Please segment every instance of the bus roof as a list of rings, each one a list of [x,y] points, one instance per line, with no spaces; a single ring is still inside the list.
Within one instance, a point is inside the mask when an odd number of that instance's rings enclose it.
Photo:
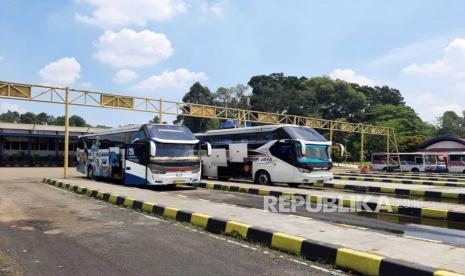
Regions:
[[[79,136],[82,137],[90,137],[107,134],[121,133],[122,132],[136,131],[140,130],[143,125],[141,124],[130,124],[132,125],[128,125],[120,127],[107,129],[104,129],[100,131],[96,132],[92,134],[85,135]]]
[[[400,155],[443,155],[443,153],[433,152],[401,152],[403,153],[398,153]],[[388,153],[384,152],[379,152],[375,153],[372,153],[372,155],[385,155]],[[394,152],[390,152],[389,155],[397,155],[397,153]]]
[[[226,129],[210,130],[206,132],[202,133],[197,133],[194,135],[199,136],[207,136],[211,135],[228,134],[235,134],[246,133],[261,132],[272,131],[286,126],[289,127],[303,127],[305,126],[301,126],[288,124],[280,124],[276,125],[267,125],[250,127],[236,128]],[[309,127],[305,127],[306,128],[311,128]]]
[[[141,129],[145,129],[145,134],[151,139],[157,142],[166,143],[185,143],[189,144],[194,143],[198,143],[198,141],[187,127],[180,125],[160,124],[150,123],[145,124],[129,125],[121,127],[108,129],[94,133],[95,134],[85,135],[79,136],[79,138],[89,138],[102,136],[123,133],[139,132]]]
[[[322,142],[328,142],[328,140],[314,129],[310,127],[301,126],[288,124],[280,124],[276,125],[269,125],[250,127],[238,128],[230,129],[212,130],[202,133],[195,134],[196,137],[201,137],[218,136],[240,134],[254,133],[267,132],[272,132],[279,129],[283,129],[286,134],[292,139],[301,139],[309,141]]]

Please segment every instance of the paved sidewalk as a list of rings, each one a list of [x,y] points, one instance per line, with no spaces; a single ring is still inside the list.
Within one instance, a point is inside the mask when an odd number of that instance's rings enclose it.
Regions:
[[[458,272],[465,273],[465,248],[457,247],[420,240],[406,238],[364,230],[341,226],[297,216],[273,213],[247,208],[216,203],[177,196],[176,191],[168,192],[160,192],[144,189],[134,188],[82,179],[69,179],[67,183],[120,195],[145,202],[150,202],[193,212],[235,221],[284,233],[322,242],[396,259],[411,263]],[[285,188],[273,187],[279,189],[288,190]],[[318,192],[327,195],[332,193]],[[247,184],[237,184],[243,185],[252,186]]]

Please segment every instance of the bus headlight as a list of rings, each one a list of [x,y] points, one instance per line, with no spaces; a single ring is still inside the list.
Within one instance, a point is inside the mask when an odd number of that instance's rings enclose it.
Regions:
[[[311,170],[300,168],[298,168],[298,171],[301,173],[310,173],[311,171]]]
[[[166,171],[163,166],[162,166],[155,164],[151,164],[153,163],[149,164],[149,167],[153,175],[154,174],[165,174],[166,172]]]

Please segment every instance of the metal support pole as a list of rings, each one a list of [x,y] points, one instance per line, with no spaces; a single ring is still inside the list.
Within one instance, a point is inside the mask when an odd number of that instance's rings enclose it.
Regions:
[[[362,164],[364,161],[364,135],[363,128],[361,132],[361,137],[360,152],[360,158]]]
[[[242,112],[240,111],[238,111],[237,116],[237,127],[240,128],[241,128],[242,122]]]
[[[386,154],[387,152],[386,156],[387,160],[387,166],[389,170],[390,162],[390,137],[389,132],[386,137],[387,139],[386,143],[387,147]]]
[[[162,124],[163,124],[163,101],[164,100],[160,99],[159,110],[159,123]]]
[[[65,132],[64,151],[64,178],[66,179],[68,178],[68,174],[69,144],[69,88],[67,87],[65,91],[66,93],[65,112]]]
[[[333,124],[331,121],[330,125],[330,129],[329,140],[332,144],[333,140]]]

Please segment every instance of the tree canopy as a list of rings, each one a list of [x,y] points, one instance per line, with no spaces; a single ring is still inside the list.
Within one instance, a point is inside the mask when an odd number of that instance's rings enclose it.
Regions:
[[[465,119],[457,116],[446,115],[445,119],[440,119],[440,126],[435,126],[422,120],[414,110],[406,104],[400,90],[384,86],[364,86],[339,80],[334,80],[326,76],[308,78],[304,77],[286,76],[282,73],[272,73],[274,74],[253,76],[248,83],[248,86],[239,84],[231,88],[221,87],[214,93],[206,87],[196,82],[182,100],[186,102],[215,105],[283,114],[296,115],[357,123],[369,124],[394,128],[400,151],[413,151],[419,143],[436,135],[444,132],[465,135],[459,131],[465,123]],[[360,134],[336,133],[333,136],[336,142],[346,144],[354,160],[358,158],[360,143]],[[218,121],[209,119],[189,118],[178,117],[177,122],[181,122],[196,132],[203,131],[217,127]],[[384,151],[386,142],[384,137],[371,136],[365,140],[365,146],[367,158],[372,151]],[[328,136],[323,129],[319,131]]]
[[[0,121],[4,122],[15,123],[31,124],[50,125],[58,125],[62,126],[65,125],[65,116],[60,116],[56,117],[49,115],[44,112],[37,114],[32,112],[28,112],[21,114],[15,111],[8,111],[7,112],[0,114]],[[69,126],[86,127],[90,127],[90,125],[81,117],[77,115],[73,115],[69,117]]]

